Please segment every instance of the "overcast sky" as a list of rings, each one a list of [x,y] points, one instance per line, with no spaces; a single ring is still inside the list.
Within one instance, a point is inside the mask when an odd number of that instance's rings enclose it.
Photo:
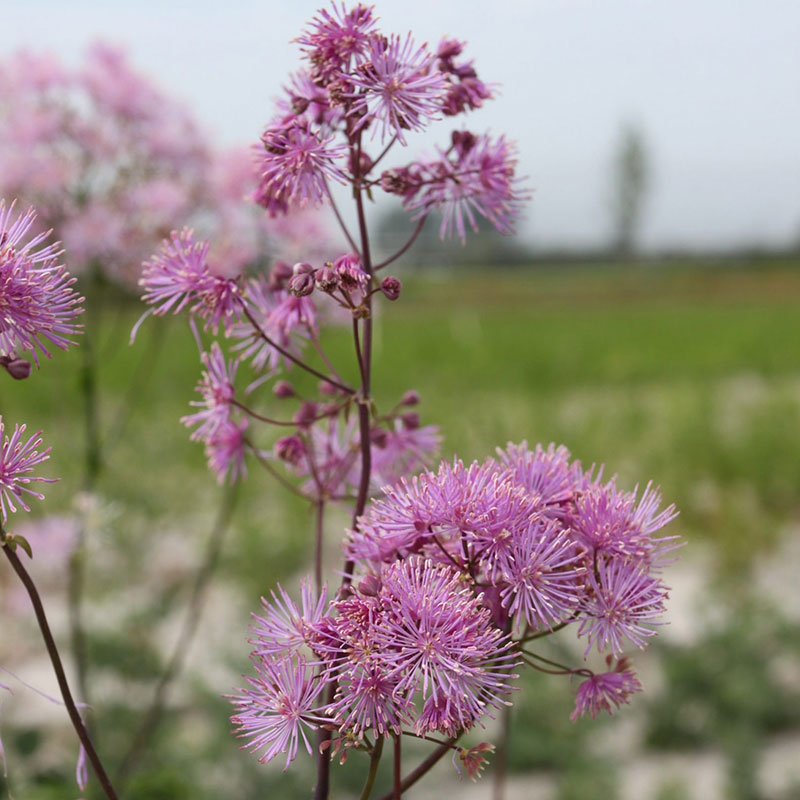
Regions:
[[[521,167],[536,192],[521,234],[541,244],[591,245],[609,238],[613,151],[626,121],[639,126],[645,135],[651,174],[643,241],[652,246],[687,244],[712,247],[756,243],[782,244],[800,239],[800,0],[447,0],[376,0],[384,32],[412,32],[435,45],[443,33],[466,39],[482,79],[503,84],[500,97],[467,120],[471,129],[507,133],[519,142]],[[254,142],[271,113],[271,103],[287,72],[297,67],[297,47],[290,42],[321,3],[308,0],[141,0],[137,3],[87,0],[0,0],[0,56],[6,57],[21,47],[51,49],[74,63],[88,42],[101,39],[126,46],[134,63],[189,106],[222,144]],[[448,135],[444,122],[428,136],[410,141],[425,148]]]

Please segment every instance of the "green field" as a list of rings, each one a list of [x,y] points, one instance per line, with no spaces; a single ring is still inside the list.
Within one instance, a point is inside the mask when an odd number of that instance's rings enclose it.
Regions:
[[[718,592],[737,592],[754,559],[773,548],[800,512],[800,264],[569,266],[520,271],[417,273],[405,277],[402,299],[383,308],[377,324],[374,383],[378,408],[391,406],[407,388],[420,391],[422,422],[441,424],[445,438],[443,455],[481,459],[509,441],[562,442],[585,463],[604,463],[626,488],[651,478],[682,511],[675,528],[688,540],[684,558],[711,547]],[[110,605],[109,615],[96,612],[102,633],[92,643],[93,670],[105,680],[104,700],[122,685],[127,695],[97,706],[97,724],[111,753],[120,749],[161,659],[151,633],[168,610],[180,607],[222,494],[205,468],[201,446],[191,443],[178,418],[187,411],[199,373],[197,351],[184,319],[147,320],[133,348],[126,337],[141,308],[118,299],[90,318],[88,331],[99,363],[100,422],[104,435],[104,464],[95,493],[101,498],[97,539],[90,543],[87,577],[96,606]],[[194,646],[186,686],[143,776],[138,778],[130,798],[211,798],[219,785],[240,798],[259,797],[260,772],[224,737],[226,706],[217,696],[230,686],[209,687],[199,681],[207,641]],[[227,598],[242,608],[241,637],[259,595],[303,569],[310,549],[309,518],[302,504],[277,489],[254,465],[245,484],[223,556],[220,578]],[[53,452],[48,474],[62,477],[34,513],[66,509],[84,480],[80,349],[50,361],[28,382],[2,381],[0,408],[7,424],[25,421],[31,429],[42,428]],[[18,797],[61,797],[67,769],[39,778],[34,791],[21,774],[12,788]],[[206,774],[200,784],[185,780],[193,762],[213,755],[234,771],[234,780]],[[355,373],[346,330],[332,332],[330,355],[345,376]],[[149,586],[149,596],[124,613],[112,607],[120,591],[126,599],[138,584]],[[36,748],[19,722],[5,746],[31,757]],[[244,669],[246,645],[238,652],[214,653],[213,663]],[[219,714],[214,735],[192,732],[192,723]],[[344,515],[331,523],[331,539],[347,523]],[[174,567],[175,548],[186,554],[184,568]]]

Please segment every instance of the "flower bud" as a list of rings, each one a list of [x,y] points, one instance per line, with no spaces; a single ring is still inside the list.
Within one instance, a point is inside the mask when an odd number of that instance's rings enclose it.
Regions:
[[[343,289],[350,292],[363,288],[369,281],[369,276],[363,269],[361,265],[360,258],[354,254],[346,254],[337,259],[333,264],[333,268]]]
[[[415,412],[406,412],[400,416],[403,426],[408,430],[418,429],[420,423],[419,415]]]
[[[299,427],[306,427],[312,423],[317,415],[317,404],[311,401],[304,401],[292,419]]]
[[[400,404],[404,406],[415,406],[420,402],[420,398],[418,393],[414,390],[410,390],[405,393],[401,399]]]
[[[399,298],[402,288],[402,284],[400,280],[393,276],[387,276],[382,281],[380,287],[382,292],[389,300],[393,301]]]
[[[376,596],[380,590],[382,585],[380,578],[374,574],[369,574],[360,581],[358,585],[358,589],[361,594],[372,597]]]
[[[317,288],[326,293],[332,293],[338,287],[339,283],[337,276],[333,269],[329,266],[326,265],[316,271],[315,278]]]
[[[300,436],[292,435],[280,439],[275,443],[274,448],[275,455],[280,459],[295,466],[299,464],[305,455],[305,446]]]
[[[370,432],[370,442],[378,448],[385,448],[387,441],[387,432],[385,429],[378,427],[374,427]]]
[[[2,365],[15,380],[23,380],[30,376],[32,369],[31,363],[24,359],[19,358],[9,359],[2,359]]]
[[[291,383],[285,380],[280,380],[273,386],[273,393],[275,397],[282,398],[290,398],[295,396],[295,391]]]
[[[312,293],[315,285],[314,274],[311,272],[296,273],[289,279],[288,286],[289,292],[295,296],[300,297],[306,296]]]

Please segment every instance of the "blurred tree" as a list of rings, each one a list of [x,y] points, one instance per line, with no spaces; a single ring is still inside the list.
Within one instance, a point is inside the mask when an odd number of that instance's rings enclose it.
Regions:
[[[648,157],[643,134],[640,128],[629,123],[623,126],[613,164],[613,234],[612,247],[617,253],[629,255],[635,251],[641,226],[644,201],[648,186]]]

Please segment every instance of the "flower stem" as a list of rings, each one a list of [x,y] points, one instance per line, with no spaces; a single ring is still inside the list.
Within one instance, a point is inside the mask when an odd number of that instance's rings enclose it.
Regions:
[[[409,250],[416,240],[422,230],[427,219],[427,216],[423,216],[418,222],[410,238],[400,249],[387,259],[374,267],[376,272],[389,265],[402,256]]]
[[[379,764],[383,749],[384,743],[384,736],[379,736],[376,741],[371,754],[368,774],[359,800],[369,800],[375,781]]]
[[[321,592],[322,580],[322,557],[324,526],[324,500],[318,499],[315,504],[316,520],[315,518],[316,527],[314,568],[315,586],[317,593]]]
[[[445,755],[451,750],[453,745],[460,737],[456,736],[447,742],[441,745],[400,782],[400,788],[401,792],[405,792],[418,781]],[[378,800],[394,800],[394,790],[381,796]]]
[[[325,375],[296,357],[287,350],[270,338],[257,322],[246,305],[242,305],[243,312],[248,319],[258,335],[285,357],[301,368],[320,379],[326,381],[349,394],[354,394],[355,390],[351,387],[339,382],[330,376]]]
[[[395,734],[394,739],[394,753],[393,786],[393,796],[394,800],[401,800],[402,791],[401,788],[401,769],[402,755],[401,736]]]
[[[72,724],[108,800],[117,800],[117,794],[96,751],[73,699],[59,653],[56,645],[37,589],[32,579],[17,555],[7,544],[3,544],[2,549],[6,557],[22,582],[31,600],[39,627],[56,676],[60,691]]]

